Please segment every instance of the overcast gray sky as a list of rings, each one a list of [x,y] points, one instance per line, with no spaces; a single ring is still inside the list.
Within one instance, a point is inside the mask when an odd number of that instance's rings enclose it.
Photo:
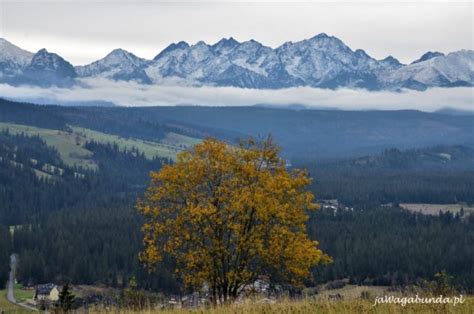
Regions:
[[[353,49],[361,48],[378,60],[392,54],[402,62],[409,63],[428,50],[447,52],[463,49],[473,49],[473,1],[401,1],[391,2],[383,0],[371,1],[349,1],[271,2],[267,1],[250,3],[225,1],[206,2],[202,1],[77,1],[12,1],[0,0],[0,36],[25,49],[35,52],[44,47],[59,54],[74,64],[85,64],[100,58],[115,48],[123,48],[145,58],[152,58],[170,43],[182,40],[192,43],[202,40],[213,43],[224,37],[232,36],[240,41],[254,39],[272,47],[276,47],[287,41],[296,41],[311,37],[322,32],[338,37]]]

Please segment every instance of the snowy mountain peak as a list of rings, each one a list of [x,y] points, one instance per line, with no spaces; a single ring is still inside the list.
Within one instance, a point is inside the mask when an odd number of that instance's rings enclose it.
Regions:
[[[48,52],[44,47],[38,51],[33,57],[29,66],[28,65],[28,69],[33,70],[57,71],[62,71],[66,76],[75,77],[76,74],[72,65],[57,54]]]
[[[465,86],[474,86],[474,51],[470,50],[460,50],[462,51],[453,52],[446,55],[439,55],[401,67],[385,76],[380,79],[386,83],[383,85],[397,86],[414,89],[425,89],[434,86],[442,87]],[[433,56],[432,52],[427,56]]]
[[[400,61],[392,56],[387,56],[387,57],[381,60],[380,61],[380,62],[384,62],[390,64],[397,65],[401,65],[399,66],[403,65]]]
[[[311,38],[303,41],[307,41],[315,43],[326,44],[332,43],[333,44],[345,45],[340,39],[334,36],[330,36],[325,33],[321,33]]]
[[[146,84],[151,82],[144,72],[144,68],[148,65],[149,61],[138,57],[135,55],[123,49],[119,48],[113,50],[103,58],[88,65],[75,67],[79,77],[98,76],[116,80],[136,80]]]
[[[464,49],[461,50],[449,53],[445,56],[447,57],[452,56],[461,56],[467,58],[473,58],[474,56],[474,50]]]
[[[444,54],[440,52],[434,51],[436,52],[434,52],[429,51],[424,54],[418,59],[412,62],[411,64],[415,64],[421,62],[426,61],[433,58],[440,56],[444,56]]]
[[[5,39],[0,37],[0,62],[5,68],[6,66],[13,67],[19,67],[19,68],[27,66],[31,61],[34,54],[28,51],[22,49],[16,46]],[[0,64],[0,69],[3,67]]]
[[[311,38],[313,40],[317,40],[331,38],[335,38],[331,36],[329,36],[325,33],[320,33],[316,35]]]
[[[385,69],[388,70],[395,70],[405,65],[400,62],[400,61],[392,56],[389,56],[377,62]]]
[[[36,53],[33,57],[30,64],[26,67],[24,71],[19,77],[23,79],[28,83],[44,86],[57,85],[69,85],[73,83],[73,80],[77,75],[73,66],[57,54],[48,52],[47,50],[43,48]]]
[[[131,53],[121,48],[117,48],[113,50],[106,56],[115,55],[124,55],[131,54]]]
[[[274,49],[252,39],[241,43],[231,37],[222,39],[210,46],[203,41],[190,45],[183,41],[171,44],[152,60],[145,60],[123,49],[115,49],[103,58],[88,65],[73,67],[59,56],[44,49],[37,52],[34,56],[9,43],[5,39],[0,39],[0,82],[39,84],[46,82],[57,84],[64,82],[75,83],[74,77],[97,77],[115,80],[135,81],[146,84],[171,84],[229,86],[261,89],[306,86],[322,88],[365,88],[371,90],[382,90],[387,89],[398,90],[403,88],[424,89],[433,87],[474,86],[474,50],[464,50],[444,55],[438,52],[428,52],[413,64],[404,65],[391,56],[381,60],[374,59],[362,49],[353,50],[336,37],[321,33],[311,38],[295,42],[289,41]],[[23,59],[23,68],[11,60]]]
[[[303,45],[308,46],[308,48],[320,51],[325,51],[336,52],[336,51],[348,53],[353,51],[338,38],[334,36],[330,36],[324,33],[322,33],[315,36],[310,39],[294,43],[294,45]]]
[[[124,62],[138,66],[142,65],[145,61],[145,60],[138,57],[132,53],[120,48],[118,48],[110,52],[107,56],[100,60],[98,60],[104,63],[111,64],[115,64],[119,65],[124,63]]]
[[[180,42],[171,44],[163,50],[156,56],[155,56],[153,60],[157,60],[167,54],[176,50],[184,50],[190,47],[188,43],[184,41],[180,41]]]
[[[356,55],[362,57],[366,58],[370,58],[370,56],[362,49],[357,49],[355,52]]]
[[[239,42],[232,37],[229,37],[227,40],[225,39],[220,40],[223,41],[228,45],[235,46],[241,43],[239,43]]]
[[[202,41],[198,41],[195,45],[191,46],[195,48],[196,47],[208,47],[208,46],[205,42],[201,40]]]
[[[246,49],[255,49],[263,46],[261,43],[252,39],[251,40],[245,41],[241,43],[238,47],[239,50]]]
[[[229,39],[224,38],[219,41],[213,45],[212,46],[213,49],[217,51],[223,50],[226,49],[231,49],[239,45],[240,43],[232,37],[228,38]]]

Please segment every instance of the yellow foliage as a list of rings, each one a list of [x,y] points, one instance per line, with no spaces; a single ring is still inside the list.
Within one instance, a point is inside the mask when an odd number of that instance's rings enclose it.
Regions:
[[[317,248],[317,242],[308,239],[306,232],[307,211],[317,209],[313,194],[305,189],[311,180],[304,171],[286,169],[284,160],[278,157],[278,148],[269,140],[262,143],[248,142],[235,147],[213,139],[206,139],[191,150],[180,153],[175,164],[165,166],[158,172],[151,173],[151,182],[144,199],[136,205],[146,220],[143,226],[145,248],[139,258],[152,269],[166,255],[174,257],[177,262],[177,270],[186,285],[196,287],[209,286],[214,300],[226,301],[236,297],[244,287],[251,283],[260,275],[266,275],[274,280],[299,285],[310,276],[309,268],[319,263],[329,262],[330,258]]]

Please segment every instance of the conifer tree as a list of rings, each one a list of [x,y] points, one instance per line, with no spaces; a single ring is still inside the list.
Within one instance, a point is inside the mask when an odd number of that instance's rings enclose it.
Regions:
[[[75,296],[72,293],[70,288],[69,283],[66,283],[59,294],[59,298],[57,304],[57,308],[62,312],[66,313],[72,310],[73,302]]]

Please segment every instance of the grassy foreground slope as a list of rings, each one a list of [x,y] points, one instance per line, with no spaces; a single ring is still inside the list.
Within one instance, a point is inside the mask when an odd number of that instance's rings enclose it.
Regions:
[[[6,313],[10,314],[15,313],[29,313],[32,312],[18,305],[12,303],[8,301],[6,296],[7,292],[4,288],[4,290],[0,290],[0,313]],[[33,290],[25,290],[21,289],[21,285],[16,284],[14,289],[14,293],[16,300],[21,302],[29,299],[33,298],[34,292]]]
[[[0,313],[27,313],[28,311],[19,306],[12,303],[8,301],[6,296],[7,292],[6,290],[0,290]]]
[[[299,301],[292,301],[284,300],[273,304],[254,302],[250,301],[242,304],[237,304],[213,308],[177,309],[167,309],[161,310],[153,309],[137,311],[131,310],[119,310],[115,313],[156,313],[179,314],[191,313],[228,314],[257,314],[276,313],[295,314],[332,313],[337,314],[341,313],[345,314],[362,313],[390,313],[394,314],[401,313],[454,313],[471,314],[474,307],[474,297],[470,296],[465,298],[464,303],[454,306],[451,304],[408,304],[405,306],[398,304],[384,304],[374,305],[373,300],[358,299],[354,300],[330,301],[319,301],[312,299],[306,299]],[[111,310],[96,308],[90,312],[99,313],[104,313]]]
[[[155,142],[137,139],[125,138],[116,135],[108,134],[80,127],[70,126],[70,131],[56,130],[25,125],[0,122],[0,130],[8,129],[12,134],[19,134],[23,133],[32,136],[37,135],[43,139],[47,145],[56,148],[60,154],[62,160],[69,166],[76,166],[94,170],[98,167],[92,158],[93,153],[85,148],[85,144],[89,141],[95,141],[101,143],[114,143],[124,150],[129,150],[135,148],[144,153],[147,158],[160,157],[174,159],[178,152],[191,146],[199,142],[199,139],[194,138],[172,133],[168,133],[161,142]]]

